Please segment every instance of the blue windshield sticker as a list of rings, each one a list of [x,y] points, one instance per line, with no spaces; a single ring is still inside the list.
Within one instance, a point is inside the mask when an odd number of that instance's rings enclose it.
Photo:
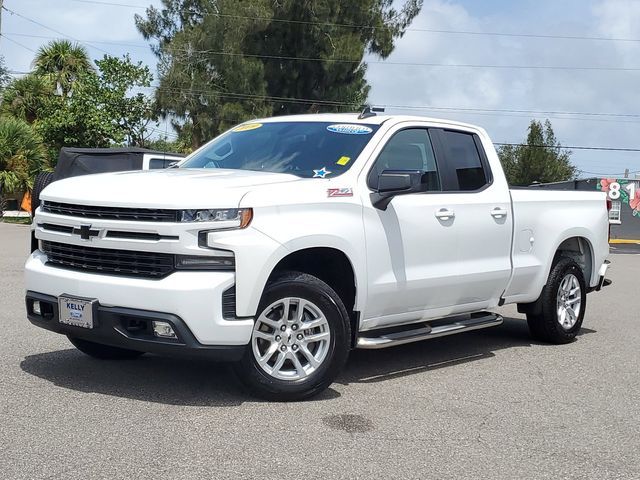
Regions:
[[[327,170],[326,167],[322,167],[324,168],[317,170],[313,170],[314,174],[313,178],[324,178],[328,175],[332,173],[332,172]]]
[[[351,124],[336,124],[327,126],[327,130],[336,133],[352,135],[367,135],[372,133],[373,131],[371,128],[363,125]]]

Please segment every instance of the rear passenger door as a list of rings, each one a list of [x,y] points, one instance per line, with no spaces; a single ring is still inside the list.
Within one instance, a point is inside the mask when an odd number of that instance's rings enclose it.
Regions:
[[[485,304],[488,308],[496,305],[508,282],[511,272],[511,253],[512,218],[510,194],[506,185],[494,183],[489,163],[479,136],[467,131],[440,129],[431,129],[430,133],[432,138],[437,159],[442,171],[442,180],[446,201],[446,208],[452,212],[454,225],[459,236],[457,250],[459,265],[459,292],[458,305],[471,304]]]

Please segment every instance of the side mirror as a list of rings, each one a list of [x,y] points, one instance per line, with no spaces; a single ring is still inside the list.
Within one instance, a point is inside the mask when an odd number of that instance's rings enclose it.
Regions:
[[[424,192],[426,187],[422,182],[423,172],[419,170],[386,170],[379,174],[376,192],[371,195],[373,206],[384,211],[394,196]]]

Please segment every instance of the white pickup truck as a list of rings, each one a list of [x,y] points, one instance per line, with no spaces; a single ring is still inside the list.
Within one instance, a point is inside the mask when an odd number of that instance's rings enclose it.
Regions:
[[[243,123],[211,141],[171,170],[111,173],[60,180],[44,188],[33,226],[37,244],[26,263],[26,306],[29,320],[37,326],[66,335],[79,350],[98,358],[132,358],[145,353],[196,355],[235,362],[240,379],[255,395],[278,400],[302,399],[323,391],[337,377],[352,348],[382,348],[501,324],[502,317],[488,311],[504,304],[518,304],[535,338],[552,343],[569,343],[580,329],[586,310],[586,294],[607,284],[608,216],[605,193],[510,189],[489,136],[479,127],[444,120],[365,113],[280,117]]]

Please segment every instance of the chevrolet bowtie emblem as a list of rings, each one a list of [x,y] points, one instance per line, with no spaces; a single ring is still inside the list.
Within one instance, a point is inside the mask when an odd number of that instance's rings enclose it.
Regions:
[[[72,233],[75,235],[79,235],[81,239],[86,240],[90,240],[94,237],[98,236],[100,232],[99,230],[92,230],[90,225],[82,225],[79,227],[74,227]]]

